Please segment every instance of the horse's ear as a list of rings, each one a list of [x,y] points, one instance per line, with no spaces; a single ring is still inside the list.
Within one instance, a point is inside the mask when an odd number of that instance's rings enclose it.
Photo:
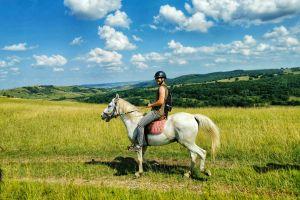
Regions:
[[[116,96],[114,99],[115,102],[117,102],[119,98],[119,95],[117,93]]]

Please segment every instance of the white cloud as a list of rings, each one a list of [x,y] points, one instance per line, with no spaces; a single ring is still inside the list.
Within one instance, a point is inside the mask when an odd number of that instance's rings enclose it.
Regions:
[[[263,35],[260,39],[257,40],[250,35],[245,35],[243,39],[239,40],[233,41],[227,44],[213,44],[212,46],[208,46],[188,47],[184,46],[178,42],[172,41],[168,43],[169,48],[173,50],[172,54],[179,56],[185,56],[185,59],[193,57],[196,58],[200,58],[220,56],[227,56],[239,54],[248,58],[252,57],[265,55],[267,58],[274,55],[283,56],[282,54],[289,54],[292,52],[299,52],[300,47],[300,43],[299,36],[293,31],[293,27],[288,29],[282,26],[281,27],[277,27]],[[214,58],[216,63],[220,60]],[[202,53],[205,53],[205,57],[202,56]],[[209,54],[213,52],[215,54]]]
[[[144,69],[148,68],[148,65],[144,62],[146,62],[146,58],[141,54],[134,54],[131,58],[131,60],[130,60],[136,67],[140,69]]]
[[[200,52],[208,54],[213,53],[216,51],[216,47],[214,46],[200,46],[202,47],[197,47],[197,51]]]
[[[10,68],[10,70],[14,72],[19,72],[19,68],[15,67]]]
[[[28,45],[25,43],[18,43],[20,44],[15,44],[6,46],[2,48],[2,50],[11,51],[25,51],[30,49],[37,48],[32,46],[30,47],[25,47]]]
[[[285,1],[287,0],[269,0],[265,1],[259,0],[246,0],[248,1],[240,0],[220,0],[216,1],[206,0],[192,0],[192,4],[195,12],[200,12],[204,13],[208,17],[213,17],[216,21],[221,20],[225,22],[258,24],[270,22],[278,22],[287,17],[294,16],[300,12],[300,0]]]
[[[121,32],[117,31],[113,28],[109,26],[106,25],[102,27],[99,26],[98,31],[98,36],[99,34],[100,38],[105,39],[105,46],[107,49],[116,50],[131,50],[136,49],[136,46],[130,43],[127,37]]]
[[[249,56],[253,54],[259,54],[259,52],[256,52],[255,49],[257,45],[257,43],[255,39],[250,35],[245,35],[242,41],[233,41],[233,42],[226,45],[220,45],[216,47],[216,49],[224,51],[228,50],[227,51],[233,54],[241,54],[245,56]]]
[[[110,12],[117,10],[121,8],[121,0],[64,0],[64,5],[70,9],[72,15],[75,15],[81,18],[94,20],[96,19],[100,19],[104,17]]]
[[[203,65],[206,67],[212,67],[216,65],[215,63],[207,63]]]
[[[209,21],[206,21],[206,18],[204,14],[199,12],[197,12],[185,21],[183,25],[183,29],[187,31],[194,31],[203,32],[207,32],[209,28],[213,26],[213,22]]]
[[[290,28],[290,30],[291,34],[298,35],[300,34],[300,23],[298,23],[298,24]]]
[[[244,43],[251,46],[251,45],[255,45],[256,44],[256,40],[250,35],[245,35],[244,38]]]
[[[0,67],[10,67],[20,63],[21,59],[19,57],[15,56],[9,56],[4,60],[0,60]]]
[[[42,55],[33,55],[33,59],[34,58],[36,62],[33,66],[55,66],[53,67],[61,66],[65,65],[67,63],[67,59],[60,55],[54,55],[50,56]]]
[[[173,53],[178,54],[189,54],[197,52],[197,49],[192,47],[184,47],[181,43],[177,42],[176,42],[173,40],[172,40],[168,43],[168,47],[173,50]]]
[[[279,26],[281,27],[274,27],[272,31],[268,32],[263,35],[263,38],[268,39],[272,42],[273,46],[273,50],[282,51],[286,51],[293,50],[293,48],[296,52],[298,47],[299,48],[300,47],[300,43],[298,38],[296,37],[300,37],[296,34],[300,33],[297,30],[297,26],[290,28],[290,30],[283,26]]]
[[[216,63],[223,63],[227,62],[227,59],[225,58],[217,58],[213,61]]]
[[[150,24],[149,27],[154,30],[157,30],[158,29],[157,26],[156,26],[152,24]]]
[[[142,42],[143,40],[139,37],[135,35],[132,35],[133,39],[138,42]]]
[[[185,2],[184,7],[188,14],[189,15],[185,15],[184,12],[168,4],[160,7],[159,14],[154,17],[154,23],[167,23],[175,25],[175,30],[206,32],[214,25],[214,22],[219,23],[223,22],[233,24],[245,25],[247,26],[253,24],[257,25],[265,23],[277,23],[287,18],[294,17],[300,13],[300,0],[244,0],[192,0],[190,4]],[[212,21],[208,21],[209,18]]]
[[[152,52],[145,54],[145,58],[149,61],[155,61],[157,62],[165,60],[166,58],[162,55],[156,52]]]
[[[251,35],[246,35],[239,40],[235,40],[224,44],[222,43],[217,43],[207,46],[186,46],[177,41],[172,40],[167,43],[168,48],[166,52],[162,53],[153,52],[141,54],[136,54],[131,57],[131,63],[138,68],[143,69],[151,67],[158,63],[160,64],[185,65],[197,63],[198,66],[210,66],[217,67],[220,65],[227,67],[245,66],[247,64],[251,64],[253,67],[256,63],[269,63],[270,59],[276,63],[276,58],[279,58],[283,60],[287,57],[292,56],[299,56],[300,50],[300,32],[294,27],[287,28],[283,27],[277,27],[265,34],[261,34],[261,36],[254,37]]]
[[[286,36],[290,33],[289,32],[284,26],[282,26],[278,27],[272,28],[274,29],[270,32],[265,33],[263,37],[268,39],[269,38],[276,38]]]
[[[8,56],[7,58],[8,66],[13,66],[20,63],[21,62],[21,58],[17,56]]]
[[[203,32],[207,32],[208,29],[213,26],[213,22],[209,21],[207,21],[205,15],[202,13],[197,12],[190,17],[186,17],[184,13],[180,10],[178,10],[174,7],[171,6],[167,4],[160,7],[159,13],[158,15],[154,17],[154,22],[157,24],[161,22],[170,23],[176,25],[175,29],[177,30],[194,31]]]
[[[105,22],[105,24],[110,26],[117,27],[122,27],[126,28],[130,29],[129,28],[131,21],[128,17],[126,13],[119,10],[118,10],[113,14],[109,14],[106,19]]]
[[[78,67],[74,67],[69,69],[71,70],[69,71],[80,71],[80,68]]]
[[[192,0],[192,4],[195,11],[196,12],[204,13],[207,16],[209,16],[215,19],[216,20],[221,19],[225,21],[226,22],[231,20],[233,14],[237,11],[239,3],[235,0],[221,0],[217,1],[203,0]]]
[[[192,14],[194,11],[192,7],[189,5],[191,4],[185,3],[184,8],[185,6],[186,11],[190,14]]]
[[[96,49],[92,49],[88,54],[87,59],[88,62],[91,62],[99,64],[101,66],[117,66],[122,64],[122,55],[114,51],[107,51],[100,48],[94,48]]]
[[[163,55],[156,52],[151,52],[143,55],[139,53],[140,54],[135,54],[132,56],[130,61],[138,68],[141,69],[145,69],[149,67],[150,66],[146,63],[148,62],[152,62],[150,63],[157,62],[161,62],[166,60],[166,56]]]
[[[165,5],[161,6],[159,11],[159,15],[155,17],[155,20],[164,20],[168,22],[172,23],[176,25],[178,24],[182,24],[186,21],[186,17],[182,11],[178,10],[174,7],[171,6],[167,4],[168,5]]]
[[[168,47],[172,50],[172,54],[168,55],[169,63],[174,64],[187,64],[189,60],[203,60],[207,59],[214,63],[228,63],[228,61],[225,57],[237,54],[243,55],[248,57],[252,55],[258,55],[263,52],[270,48],[268,45],[259,43],[250,35],[245,35],[243,40],[234,41],[230,43],[226,44],[214,44],[211,46],[195,46],[197,47],[184,46],[180,43],[172,40],[168,43]]]
[[[145,62],[146,60],[146,59],[143,55],[139,54],[136,54],[131,57],[131,62]]]
[[[137,68],[141,69],[145,69],[149,67],[146,63],[140,62],[135,62],[137,63],[133,63],[135,64]]]
[[[257,47],[257,49],[256,47],[257,51],[262,52],[268,50],[270,47],[270,45],[264,43],[260,43]]]
[[[79,37],[75,37],[70,43],[70,45],[78,45],[82,44],[84,40],[83,39],[81,36]]]
[[[0,67],[6,67],[7,65],[6,61],[0,60]]]
[[[63,72],[65,70],[62,68],[58,68],[54,67],[53,70],[55,72]]]
[[[187,61],[185,59],[179,58],[172,58],[174,59],[170,59],[169,62],[171,64],[179,65],[183,65],[187,64]]]
[[[288,37],[286,38],[285,39],[285,44],[288,46],[295,46],[299,45],[299,40],[296,38],[292,37]]]
[[[6,71],[0,71],[0,78],[5,79],[7,76],[8,72]]]

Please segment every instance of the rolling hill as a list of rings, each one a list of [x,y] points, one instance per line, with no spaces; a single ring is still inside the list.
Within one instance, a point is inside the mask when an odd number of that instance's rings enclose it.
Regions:
[[[172,92],[175,106],[188,107],[215,106],[239,106],[243,107],[254,106],[279,105],[300,105],[300,68],[284,68],[279,69],[247,70],[237,70],[225,72],[218,72],[206,74],[190,74],[167,80],[167,84],[169,85]],[[45,99],[58,101],[65,100],[94,103],[108,103],[118,92],[121,97],[136,105],[144,105],[155,100],[155,94],[156,86],[154,81],[146,81],[135,84],[130,82],[104,84],[106,88],[99,88],[100,84],[80,86],[59,86],[47,85],[24,87],[0,91],[1,96],[36,99]],[[116,87],[111,86],[116,85]]]

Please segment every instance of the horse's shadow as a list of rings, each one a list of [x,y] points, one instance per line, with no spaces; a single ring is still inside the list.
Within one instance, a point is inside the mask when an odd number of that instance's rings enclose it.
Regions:
[[[254,165],[253,168],[257,173],[264,173],[275,170],[291,170],[295,169],[296,170],[300,170],[300,165],[284,164],[271,163],[267,163],[266,166],[260,166]]]
[[[120,156],[115,158],[111,161],[97,161],[93,159],[90,161],[85,162],[85,164],[96,165],[104,165],[116,170],[117,172],[113,175],[118,176],[122,176],[126,175],[133,174],[138,170],[138,164],[134,158],[130,157],[124,157]],[[169,174],[176,174],[183,175],[189,168],[188,166],[176,165],[161,164],[154,160],[149,160],[145,163],[143,163],[143,166],[144,172],[152,171],[153,172]],[[207,179],[202,177],[196,176],[198,177],[191,177],[194,179],[202,181],[206,181]]]
[[[2,182],[3,178],[3,172],[1,168],[0,169],[0,184]]]

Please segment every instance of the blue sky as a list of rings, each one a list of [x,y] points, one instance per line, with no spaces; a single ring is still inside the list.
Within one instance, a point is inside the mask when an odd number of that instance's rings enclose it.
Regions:
[[[291,67],[299,66],[300,60],[300,0],[287,1],[283,0],[269,0],[265,1],[251,0],[185,0],[177,1],[159,0],[63,0],[48,1],[38,0],[0,0],[0,89],[34,85],[71,85],[127,81],[150,80],[155,72],[159,70],[164,70],[170,78],[193,73],[205,73],[238,69],[253,69]]]

